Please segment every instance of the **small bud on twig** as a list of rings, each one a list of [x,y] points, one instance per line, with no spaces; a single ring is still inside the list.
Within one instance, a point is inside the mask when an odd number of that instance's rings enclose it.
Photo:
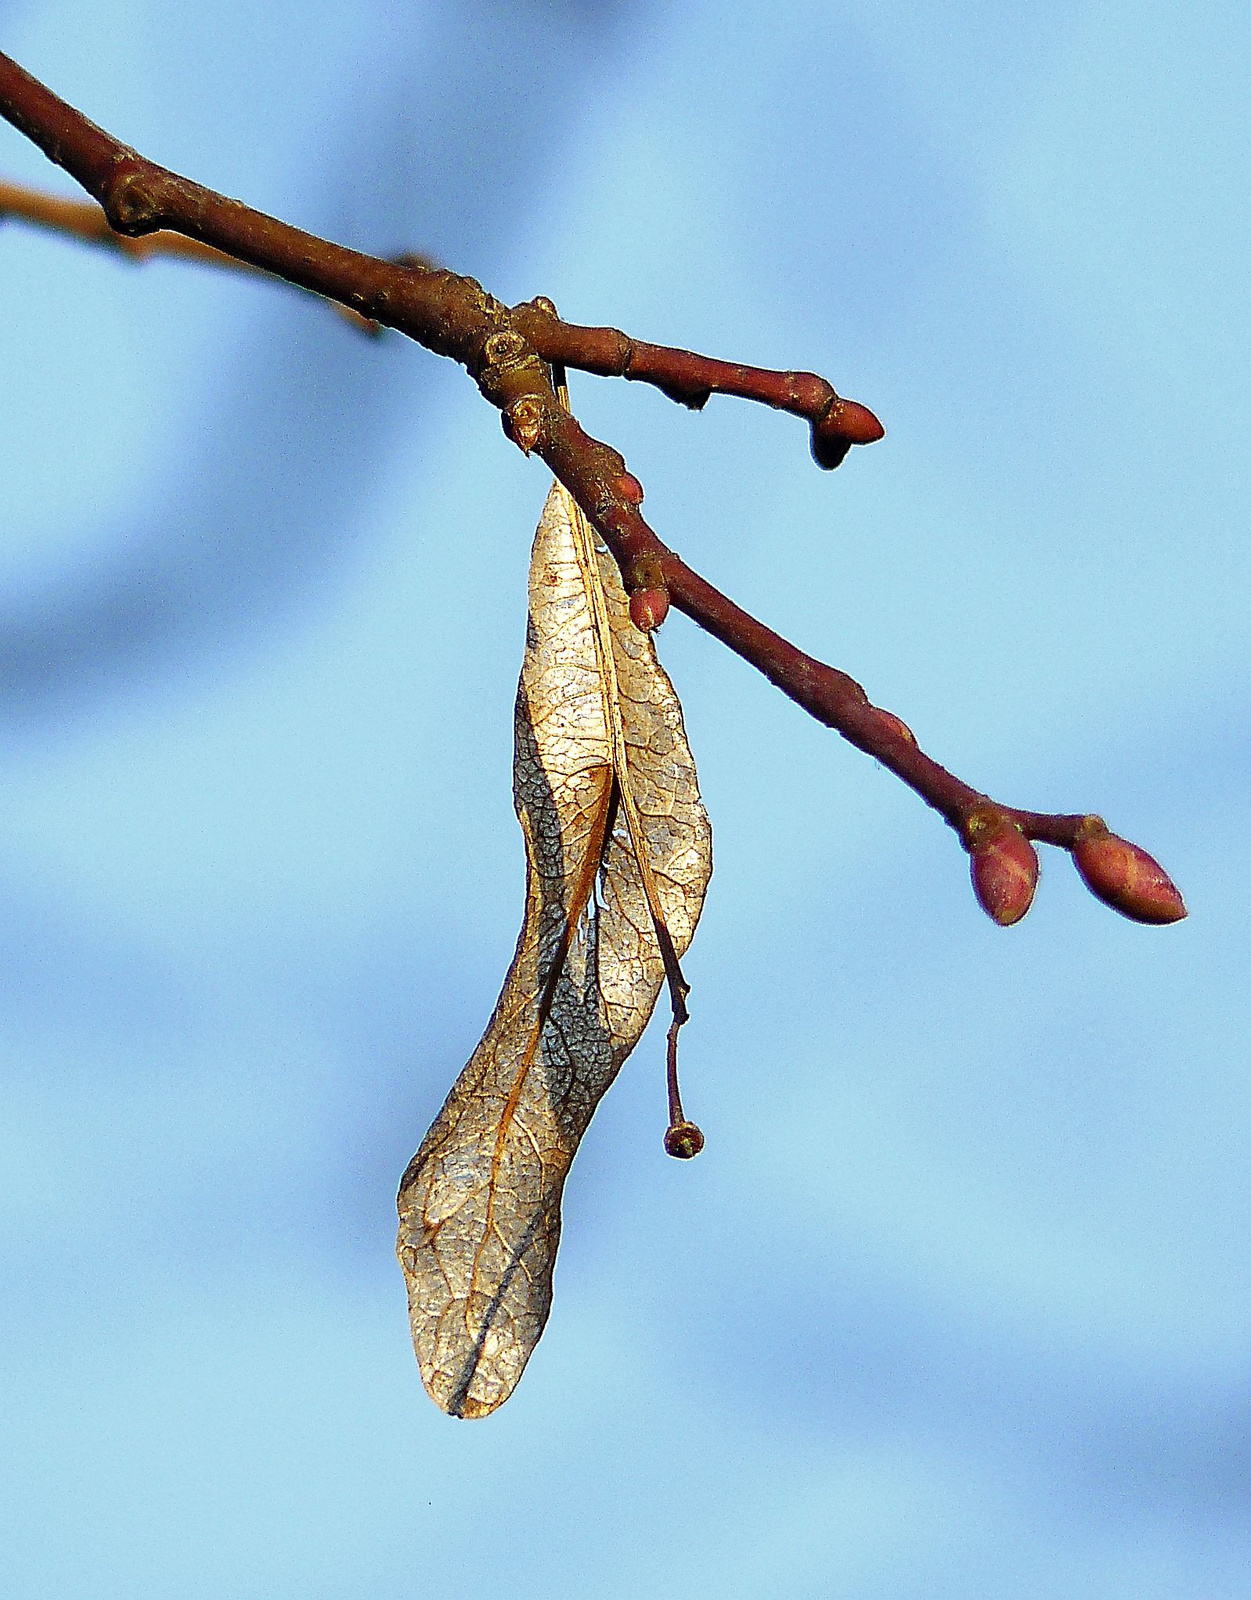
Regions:
[[[543,407],[538,398],[528,394],[523,394],[511,402],[501,413],[501,420],[506,435],[528,456],[537,445],[541,435],[543,419]]]
[[[873,707],[874,715],[878,723],[889,732],[911,744],[916,745],[916,738],[912,731],[904,721],[894,713],[879,707]]]
[[[868,407],[854,400],[840,399],[832,410],[830,419],[831,423],[836,423],[843,436],[854,444],[867,444],[879,441],[885,435],[885,430],[879,419]]]
[[[626,588],[629,594],[629,612],[634,626],[642,632],[649,633],[663,622],[668,613],[670,603],[663,562],[654,553],[644,553],[630,562],[623,575]]]
[[[1010,926],[1021,920],[1030,908],[1039,878],[1039,862],[1034,848],[1018,826],[1000,812],[974,812],[964,823],[964,841],[970,854],[971,876],[975,894],[983,909],[1000,926]]]
[[[638,479],[632,473],[625,471],[618,476],[612,483],[611,487],[625,500],[630,504],[636,506],[640,504],[644,498],[644,490]]]
[[[853,444],[866,444],[879,441],[886,431],[873,412],[859,402],[839,398],[834,401],[824,416],[812,421],[810,442],[811,452],[816,463],[825,470],[831,470],[839,466]]]
[[[1072,852],[1074,862],[1086,885],[1095,896],[1125,916],[1140,923],[1163,925],[1183,919],[1187,914],[1181,894],[1155,859],[1135,844],[1111,833],[1102,819],[1092,816],[1085,819]]]
[[[670,602],[667,590],[662,588],[647,588],[632,593],[629,598],[629,610],[631,621],[640,632],[649,633],[662,624],[668,614]]]

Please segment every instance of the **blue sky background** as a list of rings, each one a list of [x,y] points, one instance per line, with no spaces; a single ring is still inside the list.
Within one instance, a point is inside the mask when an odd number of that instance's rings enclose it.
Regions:
[[[727,400],[694,417],[640,387],[576,380],[584,423],[624,448],[661,535],[745,605],[862,680],[945,764],[1010,802],[1099,812],[1158,854],[1187,892],[1192,918],[1174,930],[1136,929],[1096,904],[1052,851],[1031,917],[1005,934],[976,911],[961,850],[920,803],[677,615],[662,631],[713,820],[717,871],[692,957],[684,1090],[709,1146],[690,1166],[663,1157],[662,1033],[650,1032],[595,1118],[570,1182],[553,1320],[514,1399],[483,1424],[446,1420],[420,1390],[393,1253],[395,1183],[490,1013],[521,918],[522,852],[508,787],[528,543],[547,488],[461,374],[396,337],[371,345],[297,293],[167,264],[137,269],[12,227],[0,228],[0,885],[0,1439],[0,1589],[37,1597],[601,1596],[1217,1600],[1246,1594],[1251,1541],[1248,967],[1248,59],[1251,13],[1231,3],[774,3],[151,3],[0,3],[4,47],[103,124],[157,159],[297,223],[366,249],[426,248],[511,299],[547,292],[569,316],[768,365],[813,367],[880,412],[889,436],[830,476],[812,467],[802,424]],[[0,171],[70,190],[15,133],[0,128]]]

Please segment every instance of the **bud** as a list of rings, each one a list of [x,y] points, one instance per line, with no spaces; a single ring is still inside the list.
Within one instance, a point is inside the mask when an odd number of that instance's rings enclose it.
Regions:
[[[500,416],[505,433],[527,456],[538,445],[543,423],[543,407],[539,399],[533,395],[523,394],[512,401]]]
[[[837,404],[838,426],[844,437],[856,444],[870,444],[884,437],[885,429],[874,413],[867,407],[857,401],[844,399]]]
[[[810,449],[813,459],[820,468],[828,471],[837,468],[845,458],[851,447],[851,442],[837,432],[833,433],[822,429],[816,421],[811,426]]]
[[[1125,916],[1141,923],[1163,925],[1183,919],[1187,913],[1181,894],[1158,863],[1140,847],[1111,833],[1099,817],[1088,817],[1083,823],[1072,851],[1074,862],[1086,885],[1095,896]]]
[[[911,744],[916,745],[915,735],[905,722],[894,713],[879,707],[874,707],[873,711],[878,724],[891,733]]]
[[[650,587],[635,591],[629,598],[629,610],[631,621],[640,632],[649,633],[662,624],[668,614],[669,600],[667,589]]]
[[[832,470],[840,464],[853,444],[866,444],[875,442],[884,436],[885,429],[871,410],[857,402],[839,398],[835,400],[826,415],[812,422],[810,444],[811,452],[816,463],[825,470]]]
[[[612,481],[611,486],[614,491],[630,504],[637,505],[641,503],[644,497],[644,491],[638,479],[628,471],[624,471]]]
[[[1000,926],[1010,926],[1021,920],[1030,908],[1038,882],[1039,864],[1036,852],[1019,827],[1004,816],[976,815],[965,824],[965,843],[970,852],[971,875],[974,892],[982,908]]]
[[[667,1154],[674,1158],[686,1160],[698,1155],[704,1147],[705,1141],[702,1132],[696,1124],[684,1120],[671,1125],[665,1134],[664,1147]]]

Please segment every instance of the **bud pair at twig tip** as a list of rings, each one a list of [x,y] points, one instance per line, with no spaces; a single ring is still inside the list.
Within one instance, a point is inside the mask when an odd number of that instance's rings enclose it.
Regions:
[[[1019,826],[1000,810],[989,808],[971,813],[963,825],[963,840],[970,855],[971,877],[975,894],[984,911],[1000,926],[1010,926],[1021,920],[1029,910],[1038,883],[1039,865],[1037,854]]]
[[[1158,863],[1140,847],[1111,833],[1101,818],[1089,815],[1082,820],[1072,850],[1073,860],[1085,884],[1095,896],[1125,916],[1140,923],[1163,925],[1183,919],[1187,913],[1181,894]]]

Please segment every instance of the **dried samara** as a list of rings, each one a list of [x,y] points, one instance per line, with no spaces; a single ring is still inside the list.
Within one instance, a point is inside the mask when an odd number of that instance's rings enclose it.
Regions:
[[[633,627],[617,567],[559,482],[551,490],[535,538],[529,577],[529,620],[515,715],[514,798],[527,853],[526,906],[517,949],[488,1028],[404,1175],[399,1194],[398,1254],[406,1278],[413,1340],[425,1388],[443,1410],[460,1418],[486,1415],[509,1397],[542,1331],[549,1312],[563,1187],[578,1145],[596,1106],[641,1036],[667,976],[676,1008],[670,1062],[685,989],[676,961],[691,941],[711,872],[711,837],[676,695],[648,636]]]

